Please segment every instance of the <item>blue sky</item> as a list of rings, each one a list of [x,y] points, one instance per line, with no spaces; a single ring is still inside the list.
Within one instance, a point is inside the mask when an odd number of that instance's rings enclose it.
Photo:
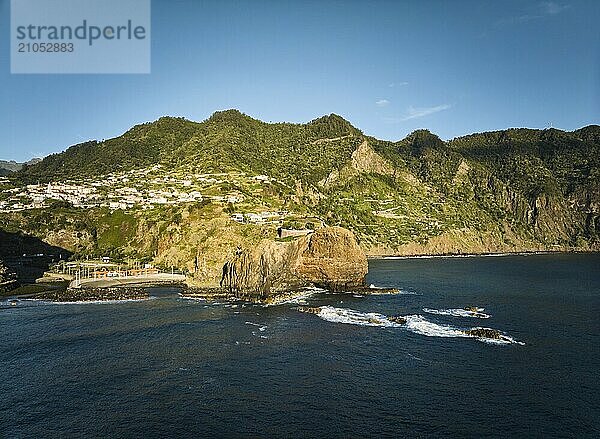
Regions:
[[[367,134],[390,140],[399,140],[415,129],[427,128],[446,139],[470,133],[512,127],[544,128],[550,124],[567,131],[600,121],[600,2],[596,1],[297,1],[210,1],[156,0],[152,2],[152,73],[147,75],[10,75],[9,0],[0,0],[2,42],[0,53],[0,158],[21,161],[55,152],[82,141],[115,137],[135,124],[170,115],[201,121],[218,109],[236,108],[260,120],[305,122],[325,114],[339,113]]]

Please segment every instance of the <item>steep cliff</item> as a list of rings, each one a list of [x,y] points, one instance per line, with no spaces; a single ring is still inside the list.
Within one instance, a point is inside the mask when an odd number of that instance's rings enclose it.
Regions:
[[[0,260],[0,294],[6,293],[6,292],[10,291],[18,286],[16,278],[16,274],[9,269],[9,268],[4,265],[3,261]]]
[[[241,297],[255,297],[263,299],[272,294],[308,286],[320,286],[336,291],[342,291],[354,287],[363,286],[368,267],[365,254],[359,247],[353,234],[348,230],[338,227],[324,227],[313,233],[290,242],[276,242],[265,240],[253,249],[237,247],[233,256],[226,261],[223,267],[220,286]]]
[[[539,251],[600,251],[600,126],[592,125],[575,131],[514,129],[475,134],[445,141],[426,130],[417,130],[396,143],[368,137],[338,115],[327,115],[305,124],[265,123],[233,110],[218,112],[201,123],[167,117],[134,127],[117,138],[77,145],[15,173],[0,194],[11,199],[29,183],[54,181],[79,182],[116,181],[110,201],[121,198],[120,190],[150,190],[157,194],[174,191],[173,181],[197,180],[211,174],[219,181],[201,188],[202,203],[165,204],[151,208],[137,205],[125,211],[102,208],[84,209],[52,206],[0,215],[0,228],[13,233],[22,232],[82,256],[110,256],[116,259],[131,257],[160,265],[190,270],[198,284],[213,284],[224,259],[235,247],[250,248],[274,236],[274,225],[239,224],[231,220],[231,213],[252,214],[268,211],[285,211],[291,214],[284,220],[297,223],[291,227],[303,228],[308,222],[350,229],[368,255]],[[245,201],[232,204],[213,200],[233,192],[242,196]],[[131,170],[144,171],[156,168],[163,169],[151,179],[131,176]]]

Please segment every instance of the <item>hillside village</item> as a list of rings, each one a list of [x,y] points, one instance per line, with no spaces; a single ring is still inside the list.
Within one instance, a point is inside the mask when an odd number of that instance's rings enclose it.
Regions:
[[[7,177],[0,177],[0,212],[5,213],[48,208],[57,203],[82,209],[107,208],[112,211],[119,210],[125,211],[150,209],[163,206],[173,206],[206,201],[229,206],[231,220],[240,223],[267,224],[277,224],[288,216],[289,212],[285,210],[265,210],[258,208],[254,210],[235,211],[235,207],[248,200],[242,191],[255,189],[263,184],[276,183],[276,180],[264,175],[248,176],[244,173],[220,173],[210,174],[184,173],[180,171],[166,171],[161,164],[152,167],[105,175],[90,181],[77,180],[53,181],[46,184],[34,184],[12,187],[11,182]]]

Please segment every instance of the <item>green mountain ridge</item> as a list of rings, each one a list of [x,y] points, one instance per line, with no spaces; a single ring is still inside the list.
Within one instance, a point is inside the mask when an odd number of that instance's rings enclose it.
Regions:
[[[169,206],[158,210],[122,212],[121,237],[112,224],[117,213],[54,208],[52,220],[40,230],[34,229],[45,210],[10,213],[0,224],[2,228],[34,234],[82,254],[112,251],[187,268],[199,251],[210,253],[208,241],[226,251],[237,240],[253,240],[272,235],[266,226],[234,225],[229,217],[233,212],[285,209],[297,219],[289,225],[302,225],[303,218],[316,218],[329,225],[339,225],[353,230],[368,254],[431,254],[563,250],[599,250],[600,235],[600,126],[592,125],[570,132],[553,129],[540,130],[520,128],[472,134],[445,141],[426,130],[417,130],[396,143],[367,136],[335,113],[303,124],[262,122],[235,110],[218,111],[201,123],[171,116],[135,126],[117,138],[81,143],[10,175],[12,186],[55,181],[100,179],[106,175],[155,166],[183,175],[222,173],[231,177],[214,189],[220,193],[235,192],[244,195],[245,203],[231,205],[205,202],[196,206]],[[273,181],[257,185],[233,175],[266,175]],[[62,239],[78,231],[85,239]],[[110,228],[113,239],[102,236]]]
[[[45,181],[82,175],[100,175],[118,170],[126,170],[158,163],[175,166],[195,160],[203,160],[208,170],[226,166],[249,169],[261,167],[271,168],[280,173],[284,173],[279,163],[271,163],[268,159],[272,156],[278,160],[285,155],[296,156],[301,159],[313,154],[322,154],[327,148],[310,143],[323,138],[362,134],[341,116],[333,115],[322,117],[305,124],[278,123],[270,124],[253,119],[234,109],[215,113],[202,123],[194,122],[181,118],[163,117],[154,122],[137,125],[122,135],[102,142],[90,141],[69,147],[65,152],[50,155],[37,165],[25,167],[19,176],[22,181]]]

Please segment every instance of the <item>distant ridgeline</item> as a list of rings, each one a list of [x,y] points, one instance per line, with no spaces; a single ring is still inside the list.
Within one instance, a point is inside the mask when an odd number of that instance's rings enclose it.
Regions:
[[[220,204],[208,202],[143,210],[74,209],[56,204],[51,216],[46,209],[10,213],[0,218],[0,228],[29,233],[78,253],[107,253],[145,257],[156,262],[197,270],[216,262],[239,241],[250,242],[275,234],[276,225],[247,225],[230,220],[233,212],[284,210],[294,214],[297,228],[304,228],[303,218],[316,218],[328,225],[338,225],[352,230],[368,254],[431,254],[553,250],[599,250],[600,237],[600,126],[593,125],[575,131],[518,129],[473,134],[445,142],[427,130],[417,130],[399,142],[383,141],[367,136],[338,115],[325,116],[304,124],[261,122],[232,109],[214,114],[201,123],[166,116],[154,122],[137,125],[119,137],[100,142],[92,141],[76,145],[10,175],[11,186],[51,182],[91,180],[110,174],[155,166],[180,176],[220,174],[220,184],[211,189],[214,194],[240,193],[245,202]],[[244,185],[229,175],[269,176],[255,186]]]
[[[0,160],[0,176],[6,176],[21,169],[25,164],[30,165],[37,163],[42,160],[38,158],[35,158],[25,163],[19,163],[14,161],[10,161]]]

